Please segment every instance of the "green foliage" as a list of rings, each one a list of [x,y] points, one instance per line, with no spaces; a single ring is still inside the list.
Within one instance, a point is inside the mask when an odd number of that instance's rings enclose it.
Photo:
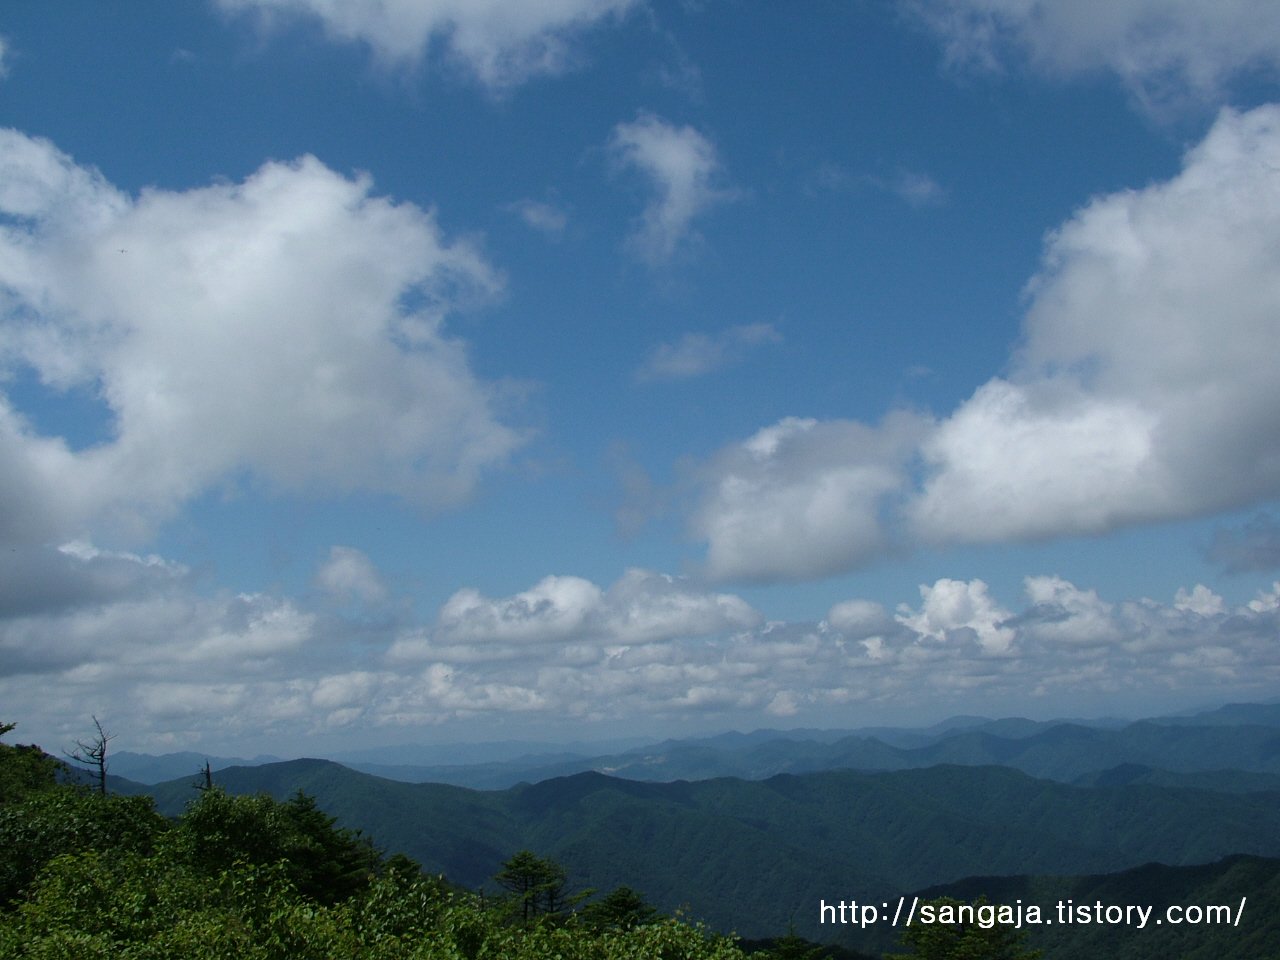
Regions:
[[[31,745],[9,745],[0,743],[0,806],[17,801],[32,793],[52,789],[66,769],[64,762],[45,753],[39,747]],[[10,732],[15,724],[0,724],[0,736]]]
[[[31,792],[18,801],[0,805],[0,909],[17,897],[32,881],[44,866],[60,855],[88,850],[117,854],[150,852],[158,836],[167,829],[168,823],[154,811],[151,797],[123,797],[91,795],[82,788],[55,784],[43,790]]]
[[[575,923],[509,925],[497,911],[482,909],[474,896],[449,892],[439,880],[390,870],[348,901],[326,906],[304,897],[289,881],[285,863],[261,866],[238,863],[213,878],[181,863],[164,851],[151,856],[108,857],[92,851],[54,859],[18,910],[0,919],[0,956],[55,960],[208,960],[230,958],[249,960],[742,960],[731,943],[690,925],[670,920],[596,934]]]
[[[255,864],[284,863],[287,878],[304,897],[326,904],[341,902],[366,887],[379,860],[376,851],[355,832],[337,827],[336,820],[317,809],[314,799],[299,791],[284,804],[265,794],[232,797],[216,786],[204,791],[188,805],[175,839],[177,856],[206,876],[215,876],[240,862]]]
[[[619,921],[598,930],[563,914],[583,895],[569,896],[566,870],[525,850],[506,863],[506,873],[533,910],[528,924],[511,925],[502,911],[486,909],[477,898],[423,874],[418,864],[402,854],[384,859],[357,833],[341,828],[303,792],[283,802],[266,795],[230,796],[217,787],[201,792],[175,826],[156,814],[148,797],[109,797],[55,781],[60,766],[35,748],[3,748],[0,771],[6,791],[0,807],[0,878],[8,905],[0,914],[0,957],[21,960],[457,960],[742,960],[731,942],[679,921],[646,922],[653,911],[629,890],[605,898]]]
[[[795,929],[794,922],[789,922],[787,934],[772,940],[768,948],[753,954],[761,960],[817,960],[824,955],[824,948],[797,935]]]
[[[154,812],[151,798],[112,798],[104,803],[88,799],[85,789],[64,783],[70,771],[64,762],[33,745],[0,745],[0,910],[15,899],[49,861],[61,854],[88,849],[138,851],[149,850],[157,831],[164,829],[165,821]],[[14,730],[14,723],[1,723],[0,737]]]
[[[528,850],[521,850],[502,864],[503,869],[493,877],[511,895],[508,901],[512,913],[517,913],[526,924],[539,916],[557,917],[590,895],[592,890],[570,895],[567,869],[549,858],[539,857]]]
[[[1026,932],[996,922],[985,927],[980,922],[957,919],[956,922],[914,923],[904,928],[899,936],[901,944],[911,949],[911,953],[888,955],[885,960],[1038,960],[1043,954],[1043,950],[1032,950],[1025,947]],[[961,906],[961,902],[950,897],[926,902],[938,908],[950,906],[954,911]],[[980,897],[973,905],[974,909],[988,904],[986,897]]]
[[[586,905],[578,912],[580,922],[589,929],[600,931],[608,929],[629,930],[652,921],[657,912],[656,908],[648,904],[641,895],[626,885],[619,887],[600,900]]]

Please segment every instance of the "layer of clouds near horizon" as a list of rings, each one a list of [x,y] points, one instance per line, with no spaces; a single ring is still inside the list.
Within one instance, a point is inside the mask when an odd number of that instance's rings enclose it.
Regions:
[[[702,498],[689,517],[690,531],[708,544],[706,574],[717,581],[805,579],[847,570],[888,550],[912,546],[1017,541],[1103,533],[1130,525],[1185,518],[1244,506],[1280,494],[1280,262],[1280,106],[1265,106],[1244,114],[1224,109],[1204,141],[1186,153],[1182,172],[1167,182],[1097,197],[1047,238],[1042,268],[1028,285],[1023,337],[1007,375],[987,382],[947,417],[935,422],[908,412],[893,413],[879,428],[846,421],[786,420],[714,455],[696,475]]]
[[[1280,7],[1266,0],[1030,0],[903,0],[902,6],[941,38],[948,61],[954,65],[972,64],[995,70],[1011,59],[1024,60],[1034,68],[1058,76],[1107,69],[1116,73],[1145,107],[1154,108],[1189,97],[1206,102],[1219,101],[1229,80],[1253,68],[1280,69]]]
[[[335,546],[318,566],[315,581],[325,593],[357,605],[346,612],[268,593],[200,597],[188,569],[156,558],[101,551],[75,542],[45,556],[67,594],[0,610],[0,698],[24,720],[27,735],[64,736],[78,732],[89,709],[136,747],[173,749],[245,738],[300,737],[346,729],[367,731],[463,721],[656,720],[736,722],[804,715],[819,723],[860,703],[932,710],[1078,710],[1083,703],[1129,712],[1212,697],[1257,697],[1280,680],[1273,647],[1280,620],[1280,584],[1233,610],[1204,586],[1179,591],[1172,605],[1145,599],[1113,603],[1056,576],[1027,577],[1025,609],[1015,614],[997,602],[981,579],[921,585],[919,605],[900,604],[893,614],[868,599],[842,602],[817,623],[770,622],[741,598],[648,570],[631,570],[606,589],[579,577],[554,576],[510,597],[490,598],[471,588],[456,592],[429,625],[413,623],[360,550]]]
[[[617,18],[640,4],[640,0],[215,0],[228,13],[254,13],[266,19],[301,17],[318,18],[329,36],[340,41],[364,41],[384,63],[419,62],[437,40],[484,84],[499,87],[517,83],[536,73],[556,73],[574,62],[571,39],[584,29],[611,18]]]
[[[95,445],[73,451],[63,438],[39,435],[22,413],[0,396],[0,539],[53,542],[107,525],[137,537],[209,486],[247,476],[276,490],[323,496],[361,490],[395,495],[424,510],[454,504],[467,497],[483,471],[502,464],[522,438],[496,418],[496,389],[471,374],[464,344],[443,333],[444,316],[454,308],[480,303],[500,290],[501,279],[471,244],[446,241],[431,212],[371,195],[369,178],[348,179],[309,156],[292,163],[268,163],[242,183],[223,183],[182,192],[149,189],[131,198],[45,141],[8,130],[0,136],[0,364],[6,377],[27,366],[50,391],[83,390],[106,406],[110,435]]]

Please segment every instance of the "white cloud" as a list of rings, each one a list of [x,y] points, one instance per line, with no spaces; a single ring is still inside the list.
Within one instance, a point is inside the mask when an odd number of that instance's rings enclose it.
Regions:
[[[568,222],[568,216],[562,209],[550,203],[528,199],[524,199],[508,205],[505,209],[518,214],[528,227],[553,237],[559,237],[564,231]]]
[[[376,568],[367,555],[358,549],[342,546],[332,546],[327,560],[317,571],[316,582],[328,595],[340,601],[355,599],[368,603],[377,603],[386,599],[387,591]]]
[[[536,73],[559,72],[573,63],[572,38],[592,26],[621,16],[639,4],[639,0],[216,0],[223,10],[233,13],[256,13],[266,19],[301,16],[319,19],[330,36],[339,41],[364,41],[381,59],[392,62],[417,62],[437,42],[486,84],[499,87],[517,83]]]
[[[1085,591],[1057,576],[1027,577],[1024,582],[1025,592],[1032,606],[1015,624],[1025,634],[1041,642],[1052,644],[1101,645],[1117,643],[1123,639],[1123,632],[1115,622],[1113,605],[1101,600],[1094,590]]]
[[[1253,68],[1280,68],[1280,8],[1265,0],[944,0],[903,0],[903,5],[939,35],[951,63],[974,63],[993,69],[1011,53],[1036,68],[1059,76],[1103,69],[1112,70],[1148,106],[1189,95],[1202,99],[1218,99],[1229,80]]]
[[[392,494],[429,509],[466,498],[485,469],[501,464],[520,438],[494,418],[494,390],[471,375],[464,345],[443,333],[442,322],[450,308],[492,295],[500,280],[472,245],[446,242],[431,213],[371,195],[369,178],[346,179],[309,156],[290,164],[268,163],[247,180],[180,192],[151,189],[131,199],[44,141],[5,130],[0,133],[0,211],[13,218],[0,229],[0,370],[28,364],[51,389],[85,388],[100,397],[112,415],[111,439],[76,453],[59,437],[38,436],[7,400],[0,399],[0,536],[46,540],[110,521],[139,531],[211,485],[246,475],[277,490],[319,495],[364,490]]]
[[[1012,378],[992,380],[943,423],[922,449],[932,471],[910,513],[918,534],[927,540],[980,541],[1101,532],[1128,524],[1196,515],[1247,504],[1280,491],[1280,328],[1280,107],[1264,107],[1245,114],[1225,110],[1204,141],[1188,153],[1182,173],[1171,181],[1095,199],[1049,238],[1043,269],[1029,284],[1030,304]]]
[[[705,572],[714,579],[764,581],[821,577],[851,567],[890,548],[884,521],[886,499],[901,491],[907,483],[905,465],[926,424],[910,414],[898,413],[877,428],[850,421],[819,422],[812,419],[786,418],[742,443],[725,448],[700,468],[697,479],[704,496],[689,520],[692,532],[709,543]]]
[[[734,192],[716,187],[715,181],[722,176],[722,167],[711,142],[690,126],[677,127],[651,114],[642,112],[635,122],[617,124],[608,145],[618,165],[636,169],[651,181],[655,194],[644,210],[638,227],[630,240],[631,247],[646,263],[657,264],[669,260],[681,246],[696,238],[692,225],[693,219],[713,206],[733,199]]]
[[[0,35],[0,79],[4,79],[8,77],[9,73],[9,63],[11,47],[10,42],[5,36]]]
[[[992,541],[1102,532],[1117,526],[1171,515],[1174,505],[1165,489],[1169,479],[1151,453],[1158,416],[1126,398],[1100,399],[1069,383],[1033,383],[1023,386],[997,380],[983,386],[924,442],[921,452],[932,473],[909,510],[916,531],[923,539],[953,542]]]
[[[1275,581],[1271,591],[1259,591],[1257,598],[1248,604],[1248,609],[1256,613],[1265,613],[1280,610],[1280,581]]]
[[[686,333],[676,344],[660,344],[636,372],[636,379],[641,382],[659,379],[684,378],[699,376],[742,359],[748,349],[764,344],[780,342],[782,338],[770,324],[761,323],[728,328],[715,336],[699,333]]]
[[[719,579],[794,579],[824,576],[915,543],[946,544],[1011,541],[1105,533],[1128,525],[1177,519],[1245,506],[1280,494],[1280,255],[1280,107],[1268,106],[1243,114],[1225,110],[1202,143],[1187,152],[1182,172],[1169,181],[1096,198],[1048,237],[1042,268],[1030,283],[1022,340],[1008,376],[992,379],[936,425],[906,414],[891,415],[880,428],[844,421],[787,420],[717,454],[695,475],[704,496],[687,520],[692,534],[708,542],[707,573]],[[909,482],[906,466],[914,461],[922,470]]]
[[[594,584],[581,578],[550,576],[531,589],[504,600],[490,600],[474,589],[464,589],[454,594],[441,609],[438,622],[441,636],[454,643],[469,643],[490,641],[509,642],[544,642],[562,640],[579,633],[588,617],[601,601],[603,593]]]
[[[846,637],[859,640],[894,630],[894,621],[882,605],[876,602],[862,599],[855,599],[835,604],[827,614],[826,623]]]
[[[1225,614],[1227,610],[1225,602],[1223,598],[1215,594],[1208,588],[1201,584],[1197,584],[1190,593],[1181,587],[1175,597],[1175,609],[1192,612],[1205,616],[1213,616]]]
[[[1012,614],[1003,608],[990,596],[987,584],[980,580],[965,582],[942,578],[932,586],[923,585],[919,587],[923,603],[920,611],[913,611],[905,604],[900,606],[897,620],[921,638],[947,641],[960,631],[971,631],[985,652],[1005,652],[1014,638],[1014,631],[1004,624],[1012,618]]]
[[[0,618],[0,675],[11,681],[25,677],[61,677],[73,685],[97,686],[149,680],[200,679],[207,670],[238,677],[260,673],[281,656],[301,650],[313,637],[316,618],[288,600],[263,594],[249,594],[204,598],[194,593],[185,569],[166,564],[156,565],[118,555],[107,555],[114,564],[136,567],[133,578],[119,577],[51,608],[19,610]],[[85,581],[103,565],[103,556],[86,559],[72,555],[67,559]]]
[[[605,592],[589,581],[573,576],[549,576],[531,589],[503,599],[492,599],[471,588],[458,591],[442,607],[434,629],[398,640],[389,653],[393,661],[440,657],[465,661],[530,656],[529,645],[570,645],[592,660],[613,649],[750,628],[761,621],[760,615],[737,596],[704,592],[685,581],[650,571],[631,569]]]

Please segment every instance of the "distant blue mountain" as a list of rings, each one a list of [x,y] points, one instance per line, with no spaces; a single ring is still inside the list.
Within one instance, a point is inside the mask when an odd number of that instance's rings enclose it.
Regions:
[[[1212,710],[1135,722],[1113,719],[1036,721],[1024,718],[955,717],[926,728],[873,727],[854,729],[763,729],[657,742],[640,738],[608,741],[561,743],[533,741],[407,745],[337,753],[329,757],[353,769],[402,782],[435,782],[493,790],[591,771],[637,780],[663,782],[731,776],[754,780],[785,772],[800,773],[836,769],[885,770],[917,768],[943,763],[1010,766],[1036,776],[1072,783],[1126,764],[1162,770],[1173,777],[1228,768],[1257,775],[1280,775],[1280,704],[1231,704]],[[140,783],[157,783],[194,774],[204,766],[206,755],[188,751],[158,757],[122,752],[110,757],[111,772]],[[260,756],[250,760],[209,756],[211,769],[259,765],[279,758]]]
[[[110,752],[107,759],[109,772],[137,783],[154,784],[186,776],[195,776],[198,771],[202,771],[207,760],[211,770],[219,770],[234,766],[253,766],[269,763],[280,762],[281,758],[268,755],[259,755],[251,759],[215,756],[189,751],[172,753],[156,756],[126,751]]]

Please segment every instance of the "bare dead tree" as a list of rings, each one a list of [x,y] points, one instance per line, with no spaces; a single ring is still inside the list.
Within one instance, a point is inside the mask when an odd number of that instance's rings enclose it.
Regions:
[[[98,735],[87,741],[76,739],[76,749],[67,753],[68,758],[89,768],[97,780],[99,791],[104,797],[107,793],[106,778],[108,766],[106,762],[108,743],[114,736],[106,732],[95,716],[92,717]]]
[[[212,789],[213,785],[210,764],[207,758],[204,766],[198,773],[199,779],[193,785],[199,792],[206,792]]]

